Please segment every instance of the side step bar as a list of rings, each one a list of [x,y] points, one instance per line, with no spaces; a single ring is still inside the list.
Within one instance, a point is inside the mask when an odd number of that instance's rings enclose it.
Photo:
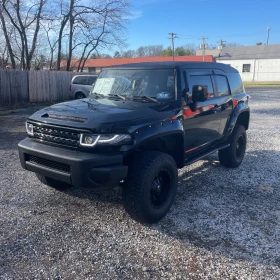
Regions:
[[[216,148],[205,153],[202,152],[195,156],[190,157],[185,160],[185,165],[189,165],[199,160],[200,160],[209,155],[212,154],[217,151],[228,147],[231,145],[229,144],[224,144],[220,146],[219,146]]]

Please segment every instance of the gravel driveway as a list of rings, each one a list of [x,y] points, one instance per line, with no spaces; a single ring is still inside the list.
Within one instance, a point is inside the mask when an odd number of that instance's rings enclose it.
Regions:
[[[246,90],[252,96],[251,105],[251,121],[248,133],[248,147],[245,159],[241,167],[235,170],[226,169],[220,166],[216,154],[183,169],[179,171],[180,178],[178,192],[174,205],[168,215],[158,224],[151,226],[145,226],[132,220],[124,211],[121,198],[121,190],[117,188],[108,193],[96,194],[87,190],[72,189],[66,192],[60,192],[39,183],[33,173],[25,171],[20,166],[16,144],[25,137],[24,122],[34,108],[25,109],[0,119],[0,279],[280,279],[280,131],[280,89],[258,89]]]

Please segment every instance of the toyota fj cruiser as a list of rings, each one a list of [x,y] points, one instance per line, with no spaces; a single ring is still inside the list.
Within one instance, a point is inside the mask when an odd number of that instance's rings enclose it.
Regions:
[[[138,221],[149,223],[157,222],[167,214],[175,198],[179,169],[217,151],[221,165],[230,168],[236,168],[241,164],[246,150],[246,131],[249,125],[249,117],[248,96],[245,92],[238,71],[228,65],[216,63],[203,63],[169,62],[167,63],[146,63],[125,65],[103,69],[99,76],[89,98],[61,103],[41,110],[30,116],[26,123],[28,137],[19,143],[19,155],[23,168],[36,173],[38,178],[46,184],[55,187],[60,187],[65,184],[96,189],[113,187],[122,182],[124,205],[129,214]]]

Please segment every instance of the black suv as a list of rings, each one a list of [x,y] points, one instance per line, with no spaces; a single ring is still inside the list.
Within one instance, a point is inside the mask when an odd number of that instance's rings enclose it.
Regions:
[[[241,164],[246,150],[246,131],[249,125],[249,115],[248,98],[237,70],[227,65],[216,63],[203,63],[169,62],[167,63],[146,63],[125,65],[103,69],[99,76],[89,98],[57,104],[39,111],[32,115],[26,123],[28,137],[19,143],[20,160],[23,168],[35,172],[40,180],[46,184],[58,188],[71,185],[96,189],[113,187],[122,182],[124,205],[129,214],[137,220],[146,223],[155,223],[167,214],[175,198],[178,176],[178,169],[194,162],[218,150],[220,163],[226,167],[236,168]]]

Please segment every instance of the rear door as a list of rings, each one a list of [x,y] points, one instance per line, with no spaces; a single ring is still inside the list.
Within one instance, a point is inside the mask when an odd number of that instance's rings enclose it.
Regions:
[[[217,95],[214,85],[213,70],[187,70],[183,72],[185,84],[185,89],[187,90],[185,103],[183,107],[183,117],[185,136],[185,144],[186,152],[197,152],[209,146],[221,138],[219,131],[220,123],[220,110],[219,103],[220,99]],[[195,111],[191,110],[190,104],[192,103],[192,87],[195,85],[204,85],[208,86],[208,98],[206,101],[197,103],[197,107]]]

